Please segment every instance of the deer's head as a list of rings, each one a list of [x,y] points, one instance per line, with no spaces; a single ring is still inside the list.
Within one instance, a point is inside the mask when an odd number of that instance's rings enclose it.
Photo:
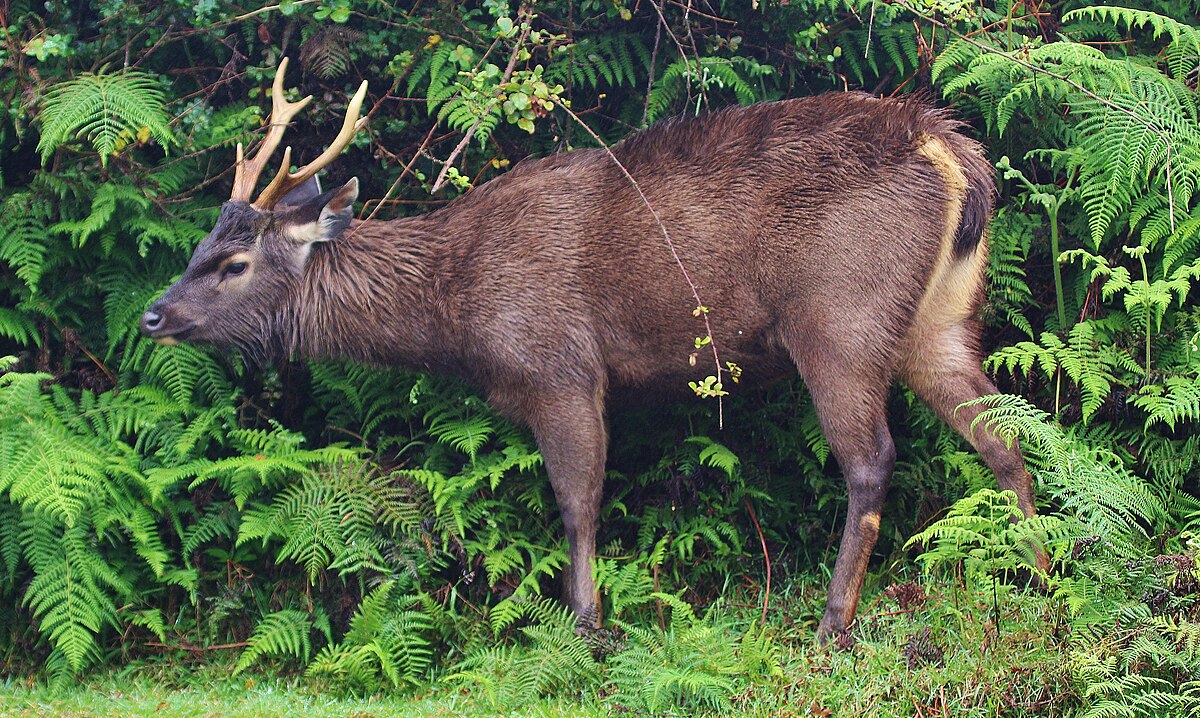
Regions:
[[[358,119],[366,90],[365,81],[350,102],[340,133],[320,156],[296,172],[289,172],[291,147],[285,149],[280,170],[255,201],[250,201],[255,185],[282,138],[288,122],[311,100],[311,96],[294,103],[284,100],[283,79],[288,61],[285,57],[277,71],[273,87],[272,111],[268,132],[254,158],[246,159],[239,143],[232,198],[224,204],[214,228],[197,247],[183,275],[142,315],[141,332],[159,343],[171,344],[186,340],[223,346],[248,348],[262,345],[296,281],[303,275],[311,248],[316,243],[334,240],[350,226],[353,204],[359,191],[356,178],[337,189],[321,193],[315,174],[338,156],[366,121]]]

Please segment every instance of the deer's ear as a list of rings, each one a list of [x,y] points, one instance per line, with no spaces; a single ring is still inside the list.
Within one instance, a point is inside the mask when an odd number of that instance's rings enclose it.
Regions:
[[[334,240],[349,227],[352,217],[352,206],[358,195],[358,178],[352,178],[341,188],[320,194],[299,206],[286,212],[283,219],[286,234],[295,242],[306,245],[314,243]]]
[[[318,175],[313,176],[295,188],[290,191],[280,200],[279,204],[294,207],[301,206],[315,198],[323,192]]]

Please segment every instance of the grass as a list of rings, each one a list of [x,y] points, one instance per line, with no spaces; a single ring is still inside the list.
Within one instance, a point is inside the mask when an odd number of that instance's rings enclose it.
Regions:
[[[820,647],[813,642],[812,619],[821,598],[814,581],[802,580],[783,587],[772,596],[766,634],[774,668],[724,668],[733,681],[720,710],[699,711],[699,703],[680,698],[667,709],[653,714],[638,703],[637,689],[615,682],[610,670],[602,682],[547,696],[522,694],[510,685],[487,685],[451,679],[455,667],[445,666],[425,687],[411,694],[386,690],[356,696],[297,674],[298,666],[279,662],[259,673],[231,677],[236,655],[201,662],[188,655],[162,655],[116,670],[90,674],[66,686],[13,678],[0,685],[0,716],[260,718],[267,716],[370,718],[389,716],[570,716],[731,714],[749,716],[845,716],[898,717],[1070,716],[1078,712],[1081,702],[1070,672],[1074,644],[1059,605],[1036,591],[1011,595],[1004,601],[998,630],[987,597],[968,595],[950,585],[901,584],[867,598],[852,645]],[[731,598],[718,614],[716,639],[734,642],[760,615],[752,597]],[[655,619],[646,619],[663,641],[687,638],[676,624],[658,632]],[[673,658],[665,657],[647,669],[645,681],[655,680]],[[526,645],[518,650],[537,651],[537,646]],[[500,683],[521,676],[501,676]]]

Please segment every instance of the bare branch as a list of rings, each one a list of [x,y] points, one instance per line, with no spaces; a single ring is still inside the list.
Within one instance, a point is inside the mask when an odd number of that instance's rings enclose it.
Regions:
[[[431,192],[436,192],[444,185],[445,179],[453,163],[470,142],[483,120],[499,102],[499,96],[492,98],[488,105],[472,125],[459,143],[444,162],[443,166],[431,188]],[[529,22],[523,22],[525,26],[515,44],[507,65],[499,84],[503,85],[510,80],[514,72],[521,49],[530,32]],[[528,19],[527,9],[522,8],[518,17]]]

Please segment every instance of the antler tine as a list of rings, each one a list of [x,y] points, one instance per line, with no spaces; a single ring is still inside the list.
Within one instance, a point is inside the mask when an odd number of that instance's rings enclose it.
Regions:
[[[254,203],[255,207],[261,210],[271,208],[281,200],[289,191],[302,184],[334,160],[349,144],[354,135],[366,124],[367,118],[360,118],[361,109],[366,96],[367,82],[363,81],[359,88],[349,103],[343,124],[338,134],[326,150],[314,160],[294,173],[290,172],[290,147],[285,149],[283,164],[275,177]]]
[[[311,101],[311,95],[293,103],[285,100],[283,83],[289,59],[285,57],[281,61],[276,72],[272,88],[272,109],[267,133],[255,155],[247,161],[243,156],[243,150],[239,143],[233,188],[231,199],[249,202],[258,180],[271,156],[278,147],[289,123],[295,115]]]

